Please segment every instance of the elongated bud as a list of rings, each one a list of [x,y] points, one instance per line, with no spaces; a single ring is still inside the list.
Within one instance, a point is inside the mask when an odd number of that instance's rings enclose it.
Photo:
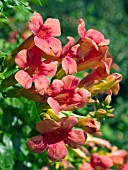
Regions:
[[[105,90],[111,89],[113,87],[119,83],[122,79],[122,75],[118,73],[115,73],[108,76],[108,77],[101,82],[87,89],[93,94],[91,95],[95,95],[99,93],[100,91]]]

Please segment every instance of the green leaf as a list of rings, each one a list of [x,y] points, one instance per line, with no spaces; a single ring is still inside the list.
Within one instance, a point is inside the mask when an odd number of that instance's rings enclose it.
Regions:
[[[6,57],[6,53],[2,52],[1,50],[0,53],[0,58],[2,58]],[[0,21],[1,23],[1,19]]]

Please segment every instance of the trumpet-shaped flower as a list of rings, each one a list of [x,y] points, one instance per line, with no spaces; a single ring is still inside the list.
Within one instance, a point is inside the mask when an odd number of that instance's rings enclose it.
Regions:
[[[67,75],[69,76],[65,76],[62,80],[53,80],[53,82],[49,87],[47,91],[48,98],[47,101],[50,106],[56,114],[59,114],[59,111],[64,110],[72,110],[77,107],[77,108],[81,108],[85,106],[88,102],[91,96],[91,93],[86,90],[87,89],[77,88],[80,80],[74,76],[70,75]]]
[[[82,40],[83,41],[86,37],[92,40],[94,42],[92,43],[98,46],[108,45],[109,44],[109,40],[104,38],[103,34],[98,31],[93,29],[90,29],[87,31],[86,32],[84,20],[82,19],[79,20],[78,28],[78,32]]]
[[[92,154],[91,159],[91,164],[93,168],[97,169],[97,167],[101,167],[98,169],[102,168],[100,169],[108,170],[108,167],[109,169],[112,165],[113,167],[113,163],[112,159],[106,156],[101,156],[96,153],[94,154]]]
[[[30,19],[29,25],[29,29],[34,33],[34,41],[35,45],[45,52],[48,53],[50,52],[50,48],[52,48],[52,50],[56,53],[61,50],[62,46],[61,48],[61,42],[57,39],[53,37],[55,36],[59,36],[61,35],[60,24],[58,19],[56,19],[48,18],[45,22],[44,24],[42,18],[40,14],[36,12],[34,12],[34,16]]]
[[[81,81],[79,85],[80,87],[85,86],[83,87],[88,87],[92,85],[96,84],[101,80],[108,76],[110,72],[110,68],[112,61],[112,59],[111,58],[107,58],[106,61],[101,61],[97,67],[96,69],[95,69],[90,73],[82,80]]]
[[[42,57],[43,53],[38,47],[34,46],[32,49],[28,50],[23,50],[18,53],[15,59],[16,64],[22,69],[15,74],[15,79],[26,89],[32,88],[31,87],[33,82],[35,83],[35,87],[40,94],[44,94],[44,91],[48,88],[49,84],[49,80],[45,77],[48,76],[52,77],[55,75],[57,68],[57,61],[53,61],[55,62],[48,60],[42,61]]]
[[[73,148],[78,148],[84,144],[86,140],[87,137],[86,132],[85,134],[83,130],[72,130],[72,127],[79,121],[73,116],[69,116],[71,117],[65,117],[61,118],[59,122],[57,122],[53,120],[47,120],[38,122],[37,126],[36,127],[37,131],[41,133],[41,135],[33,137],[28,142],[28,147],[31,151],[36,153],[40,153],[44,152],[47,147],[48,149],[48,158],[54,161],[61,161],[67,154],[67,149],[65,145],[66,144]]]
[[[87,31],[86,32],[85,25],[85,24],[83,20],[81,18],[79,21],[78,28],[78,32],[81,38],[79,41],[80,46],[78,48],[77,52],[79,60],[77,64],[78,64],[78,71],[85,69],[95,68],[96,65],[99,64],[100,61],[105,59],[107,55],[107,51],[108,49],[106,45],[110,44],[109,43],[109,40],[105,39],[104,37],[99,31],[91,29]]]

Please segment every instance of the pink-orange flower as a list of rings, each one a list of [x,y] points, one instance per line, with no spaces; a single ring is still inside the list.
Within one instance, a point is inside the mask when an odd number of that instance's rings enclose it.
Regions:
[[[96,67],[100,62],[101,60],[105,60],[107,56],[108,47],[106,46],[109,44],[109,40],[104,38],[104,37],[100,32],[96,30],[90,29],[87,32],[85,28],[85,24],[83,20],[84,19],[80,19],[79,21],[78,28],[78,32],[81,38],[78,43],[80,44],[77,51],[78,56],[78,60],[79,59],[77,63],[78,67],[77,70],[80,71],[86,69],[92,69]]]
[[[103,156],[99,155],[96,153],[94,154],[92,154],[91,157],[91,164],[93,168],[97,169],[98,166],[100,168],[98,169],[109,170],[107,169],[111,167],[112,165],[113,167],[113,161],[111,160],[112,159],[106,156]]]
[[[72,130],[72,127],[78,122],[76,118],[73,116],[69,116],[71,117],[65,117],[61,118],[59,122],[57,122],[53,120],[47,120],[38,122],[37,126],[36,127],[37,131],[41,133],[41,135],[31,138],[28,142],[28,146],[31,151],[36,153],[40,153],[44,152],[47,147],[48,149],[48,158],[54,161],[60,161],[66,156],[68,151],[65,145],[66,144],[73,148],[78,148],[84,144],[86,140],[87,136],[84,132],[83,130]]]
[[[52,50],[56,53],[61,50],[62,46],[61,48],[61,42],[57,39],[53,37],[55,36],[59,36],[61,35],[60,24],[58,19],[56,19],[48,18],[45,22],[44,24],[42,18],[40,14],[36,12],[34,12],[34,16],[30,19],[29,25],[29,29],[34,33],[34,39],[35,45],[45,52],[48,53],[50,53],[50,48],[52,48]]]
[[[72,110],[77,107],[77,108],[81,108],[85,106],[88,102],[92,94],[85,89],[81,88],[77,89],[80,79],[79,79],[74,76],[70,75],[63,77],[63,78],[62,80],[53,80],[52,84],[49,87],[47,91],[48,99],[47,101],[50,106],[56,114],[59,114],[59,111],[64,110]]]
[[[104,38],[103,34],[96,30],[92,29],[90,29],[86,32],[84,20],[82,19],[79,20],[78,28],[78,32],[82,40],[83,41],[86,37],[92,40],[94,42],[92,43],[98,46],[108,45],[109,44],[109,40]]]
[[[32,88],[31,87],[33,82],[35,83],[35,87],[40,94],[44,94],[49,85],[49,81],[46,76],[48,76],[52,77],[55,75],[57,68],[57,61],[53,61],[55,62],[48,60],[42,61],[42,57],[43,53],[38,47],[34,46],[32,49],[28,50],[23,50],[18,53],[15,59],[16,64],[21,68],[15,75],[15,79],[26,89]]]
[[[79,170],[94,170],[91,165],[92,164],[86,162],[82,164],[79,168]]]

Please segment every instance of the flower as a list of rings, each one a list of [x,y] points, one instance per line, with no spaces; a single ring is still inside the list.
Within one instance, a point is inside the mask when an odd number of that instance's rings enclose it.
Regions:
[[[80,45],[77,50],[78,57],[79,59],[77,63],[78,67],[77,70],[80,71],[86,69],[92,69],[96,67],[100,62],[101,60],[105,60],[107,56],[108,47],[105,45],[108,45],[110,40],[104,39],[104,37],[100,32],[96,30],[90,29],[86,32],[84,20],[82,19],[79,20],[78,28],[78,32],[81,38],[78,43]]]
[[[96,153],[95,153],[91,155],[91,164],[94,169],[97,169],[97,167],[101,168],[101,170],[103,169],[106,170],[112,166],[113,166],[113,161],[111,160],[112,159],[106,156],[101,156]]]
[[[15,78],[21,85],[23,87],[26,89],[32,88],[31,87],[33,82],[35,83],[35,87],[37,91],[41,94],[44,94],[44,91],[48,88],[49,84],[49,80],[45,77],[48,76],[52,77],[55,75],[57,68],[57,61],[46,60],[42,61],[42,57],[43,53],[38,47],[35,46],[31,49],[27,50],[23,50],[18,53],[15,59],[16,64],[22,69],[20,70],[15,74]]]
[[[56,114],[59,114],[59,111],[64,110],[72,110],[77,107],[80,108],[84,107],[88,102],[91,96],[91,92],[90,94],[86,89],[81,88],[77,88],[77,87],[79,83],[80,79],[76,78],[75,76],[69,75],[64,77],[63,76],[62,80],[56,80],[58,79],[53,80],[52,84],[51,84],[47,90],[47,93],[48,97],[47,101],[50,106]]]
[[[123,165],[121,169],[122,170],[127,170],[128,168],[128,163],[127,163]]]
[[[103,34],[96,30],[92,29],[90,29],[86,32],[84,20],[82,19],[79,20],[78,28],[78,32],[82,40],[83,41],[86,37],[92,40],[94,45],[95,44],[98,46],[108,45],[109,44],[109,40],[104,38]]]
[[[120,166],[124,164],[125,162],[126,157],[128,156],[128,152],[125,150],[119,150],[112,152],[109,156],[113,161],[114,165],[116,166]]]
[[[99,64],[96,69],[95,69],[84,78],[82,79],[79,85],[79,87],[82,87],[83,86],[87,88],[88,87],[92,85],[96,84],[101,80],[108,76],[110,72],[110,66],[112,62],[111,58],[107,58],[106,61],[104,61],[102,60]]]
[[[59,36],[61,35],[60,24],[58,19],[54,19],[50,18],[47,19],[43,25],[43,21],[42,18],[40,14],[36,12],[34,12],[34,16],[30,19],[29,25],[29,29],[34,33],[34,41],[35,45],[45,52],[48,53],[50,53],[50,48],[52,48],[52,50],[56,53],[61,50],[62,46],[61,48],[61,42],[57,39],[53,37],[55,36]]]
[[[72,128],[78,121],[76,120],[78,119],[73,116],[68,116],[70,117],[65,117],[61,118],[59,122],[52,120],[39,121],[36,127],[37,131],[41,133],[41,135],[31,138],[28,142],[28,147],[31,151],[36,153],[40,153],[44,152],[47,147],[48,149],[48,157],[53,161],[60,161],[66,156],[67,152],[68,152],[66,147],[65,144],[67,144],[71,147],[74,148],[78,148],[84,144],[86,140],[87,137],[86,132],[85,134],[83,130],[72,130]]]
[[[94,170],[91,165],[92,164],[86,162],[82,164],[79,168],[79,170]]]

